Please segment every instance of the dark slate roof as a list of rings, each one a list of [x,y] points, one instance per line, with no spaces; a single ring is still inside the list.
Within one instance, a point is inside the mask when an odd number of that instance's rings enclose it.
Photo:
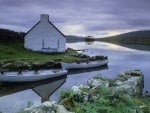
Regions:
[[[53,24],[51,24],[53,23],[48,20],[48,23],[52,25],[59,33],[65,37],[65,35]],[[27,35],[31,30],[32,32],[32,28],[33,30],[41,21],[37,22],[26,34]]]

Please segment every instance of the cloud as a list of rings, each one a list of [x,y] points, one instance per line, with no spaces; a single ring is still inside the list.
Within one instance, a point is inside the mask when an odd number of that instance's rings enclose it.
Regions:
[[[150,6],[149,8],[150,1],[148,0],[93,0],[62,0],[64,1],[56,0],[31,0],[33,1],[27,0],[1,0],[0,3],[0,27],[2,27],[11,28],[15,30],[26,31],[30,29],[37,21],[39,21],[41,13],[45,13],[50,15],[50,19],[64,34],[81,35],[88,35],[93,34],[91,35],[98,36],[109,35],[111,31],[115,32],[119,32],[118,31],[122,32],[130,30],[136,30],[149,29],[150,27],[150,14],[149,16]]]
[[[83,33],[85,29],[84,26],[80,25],[81,24],[77,24],[73,25],[72,24],[68,25],[64,25],[62,29],[64,33],[65,32],[67,31],[68,32],[68,36],[69,35],[77,33],[79,35],[80,34],[81,35],[82,34],[83,36],[82,31]]]

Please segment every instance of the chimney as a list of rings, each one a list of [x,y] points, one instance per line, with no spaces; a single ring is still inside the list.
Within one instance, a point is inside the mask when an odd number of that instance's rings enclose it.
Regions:
[[[49,19],[49,15],[47,14],[41,14],[41,21],[48,21]]]

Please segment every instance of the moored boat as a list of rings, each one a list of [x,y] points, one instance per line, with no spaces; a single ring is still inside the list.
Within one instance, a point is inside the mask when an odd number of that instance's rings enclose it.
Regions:
[[[98,60],[94,61],[82,62],[66,63],[61,63],[62,68],[65,69],[76,69],[87,68],[100,67],[98,66],[108,65],[106,64],[110,61],[106,60]]]
[[[61,69],[55,69],[51,70],[45,70],[31,71],[27,71],[11,72],[2,72],[0,75],[0,82],[29,82],[42,80],[50,78],[52,78],[65,75],[67,74],[67,70]]]

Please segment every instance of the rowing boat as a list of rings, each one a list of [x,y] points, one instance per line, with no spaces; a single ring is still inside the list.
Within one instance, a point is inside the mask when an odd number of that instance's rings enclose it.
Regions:
[[[46,70],[30,71],[24,71],[20,72],[22,71],[16,72],[18,71],[14,72],[4,72],[2,73],[1,71],[0,78],[0,82],[26,82],[37,81],[46,79],[51,78],[52,78],[65,75],[67,74],[67,70],[61,69],[54,69],[52,70]]]
[[[98,66],[108,65],[106,64],[110,61],[106,60],[96,60],[96,61],[82,62],[66,63],[61,63],[62,68],[65,69],[76,69],[87,68],[100,67]]]

